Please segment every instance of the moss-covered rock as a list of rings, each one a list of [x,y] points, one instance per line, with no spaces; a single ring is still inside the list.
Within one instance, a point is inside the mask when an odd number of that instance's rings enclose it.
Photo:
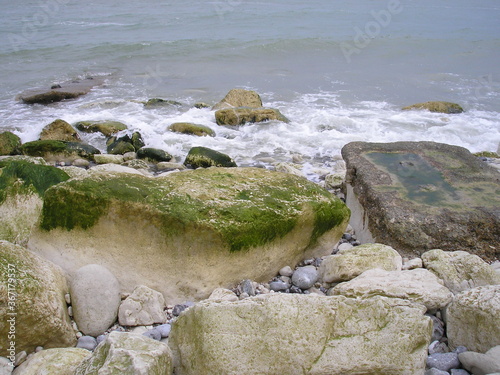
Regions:
[[[179,133],[200,136],[215,136],[215,132],[210,128],[206,126],[192,123],[180,122],[178,123],[174,123],[169,126],[168,130]]]
[[[495,158],[500,158],[500,156],[498,153],[489,151],[482,151],[480,152],[472,154],[477,157]]]
[[[60,119],[56,119],[51,123],[44,127],[40,135],[40,140],[55,140],[73,142],[81,142],[80,136],[79,136],[77,131],[70,124],[65,121]]]
[[[22,247],[6,241],[0,241],[0,314],[3,318],[0,322],[0,333],[3,340],[0,349],[0,356],[11,356],[9,346],[11,341],[15,342],[15,353],[23,351],[32,352],[38,346],[48,348],[74,346],[76,342],[76,336],[70,321],[64,296],[69,291],[64,273],[60,268]],[[7,340],[11,334],[15,335],[11,340]]]
[[[75,124],[75,127],[79,130],[83,132],[90,133],[99,132],[106,136],[106,137],[110,137],[120,131],[128,129],[127,125],[117,121],[80,121]]]
[[[92,160],[94,154],[100,154],[99,150],[92,146],[87,144],[76,142],[72,142],[53,140],[41,140],[24,143],[20,148],[20,152],[25,155],[32,156],[41,157],[50,162],[71,162],[77,159],[81,158],[89,160]]]
[[[325,254],[340,238],[349,218],[349,210],[341,201],[323,189],[303,178],[256,168],[208,168],[175,173],[164,177],[150,178],[128,174],[92,174],[88,179],[70,180],[46,191],[40,230],[31,237],[30,246],[70,271],[97,259],[117,277],[125,289],[141,284],[162,292],[168,301],[190,298],[205,298],[217,287],[230,286],[244,278],[266,281],[284,265],[295,264],[307,256]]]
[[[46,190],[53,185],[69,179],[69,176],[64,172],[54,167],[34,164],[24,161],[6,160],[0,162],[0,239],[20,244],[25,244],[28,240],[32,229],[38,222],[42,207],[42,200]]]
[[[427,110],[431,112],[434,112],[450,114],[455,114],[464,112],[463,108],[459,104],[442,101],[431,101],[423,103],[419,103],[401,108],[404,110]]]
[[[196,169],[197,168],[220,167],[235,167],[237,166],[233,159],[227,155],[211,149],[204,147],[200,147],[191,148],[184,162],[184,165],[189,166]]]
[[[176,106],[178,107],[183,105],[179,102],[174,100],[166,100],[158,98],[153,98],[144,103],[145,108],[156,108],[163,107]]]
[[[154,163],[161,162],[167,162],[171,160],[172,159],[172,155],[163,150],[154,148],[142,147],[144,148],[140,148],[137,152],[137,158],[140,159],[145,159],[149,161]]]
[[[228,93],[220,102],[215,105],[212,109],[216,110],[228,108],[239,107],[259,108],[262,107],[262,101],[258,93],[254,91],[250,90],[240,89],[231,89]]]
[[[255,123],[275,120],[287,123],[290,121],[283,115],[282,115],[278,109],[268,108],[258,108],[239,107],[235,108],[222,109],[215,112],[216,121],[218,125],[242,125],[246,123]]]
[[[11,132],[7,131],[0,134],[0,155],[13,155],[19,153],[18,149],[21,145],[21,141],[19,137]]]
[[[135,132],[130,135],[125,135],[119,138],[113,137],[108,140],[107,145],[107,152],[110,154],[120,154],[122,155],[128,152],[135,152],[141,148],[145,146],[142,136],[139,132]]]

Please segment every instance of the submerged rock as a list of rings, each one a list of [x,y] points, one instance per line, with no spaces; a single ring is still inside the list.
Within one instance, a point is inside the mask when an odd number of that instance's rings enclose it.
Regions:
[[[48,125],[44,127],[40,135],[40,140],[55,140],[73,142],[81,142],[80,136],[79,136],[77,131],[70,124],[63,120],[57,119]]]
[[[11,132],[7,131],[0,134],[0,155],[13,155],[19,153],[19,148],[21,145],[21,141],[19,137]]]
[[[144,285],[161,292],[169,303],[207,298],[216,287],[229,287],[244,279],[267,282],[284,263],[294,265],[303,259],[326,255],[341,237],[349,219],[349,209],[338,198],[304,178],[257,168],[206,168],[175,173],[162,177],[150,178],[132,174],[102,173],[91,173],[88,178],[68,181],[46,191],[40,228],[31,236],[30,248],[59,264],[70,272],[97,259],[117,277],[125,291],[131,292],[136,285]]]
[[[259,108],[238,107],[234,108],[222,109],[215,112],[216,123],[219,125],[242,125],[246,123],[256,123],[274,120],[288,123],[289,121],[278,109],[268,108]]]
[[[225,109],[228,108],[241,107],[258,108],[262,107],[262,101],[258,93],[254,91],[250,90],[240,89],[231,89],[226,95],[220,102],[213,106],[213,110]]]
[[[427,110],[431,112],[434,112],[450,114],[455,114],[464,112],[463,108],[459,104],[442,101],[429,101],[431,102],[420,103],[412,105],[402,108],[404,110]]]
[[[178,122],[179,123],[174,123],[169,126],[168,130],[179,133],[194,135],[199,136],[211,136],[211,137],[215,136],[215,132],[207,126],[195,124],[194,123]]]
[[[105,137],[110,137],[120,131],[128,129],[127,125],[117,121],[80,121],[75,124],[75,127],[79,130],[83,132],[90,133],[98,132],[102,133]]]
[[[194,147],[190,149],[190,150],[184,162],[184,165],[194,168],[223,167],[237,167],[237,166],[233,159],[229,156],[220,152],[204,147]]]

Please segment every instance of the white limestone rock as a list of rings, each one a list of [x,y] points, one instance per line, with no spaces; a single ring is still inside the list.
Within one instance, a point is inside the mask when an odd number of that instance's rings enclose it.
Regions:
[[[121,303],[119,308],[118,315],[119,324],[123,326],[132,326],[149,325],[157,323],[166,323],[166,316],[164,312],[165,302],[163,295],[156,291],[143,285],[140,285],[135,288],[132,294]]]

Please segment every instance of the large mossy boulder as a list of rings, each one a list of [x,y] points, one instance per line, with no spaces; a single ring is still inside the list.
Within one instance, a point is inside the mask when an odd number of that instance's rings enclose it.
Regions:
[[[53,185],[69,179],[69,176],[63,171],[54,167],[34,164],[27,161],[7,159],[0,161],[0,239],[19,244],[25,244],[28,240],[32,229],[38,223],[42,207],[43,197],[47,189]]]
[[[75,128],[65,121],[60,119],[56,119],[51,123],[44,127],[40,135],[40,140],[55,140],[73,142],[82,142],[79,135]]]
[[[401,108],[404,110],[427,110],[431,112],[443,113],[448,114],[456,114],[464,112],[463,108],[458,104],[449,102],[441,101],[431,101],[423,103],[419,103]]]
[[[94,154],[99,154],[101,151],[90,145],[78,142],[71,142],[55,140],[40,140],[24,143],[20,148],[20,152],[24,155],[39,157],[41,157],[50,162],[64,162],[70,163],[77,159],[81,159],[92,160]]]
[[[304,178],[257,168],[206,168],[175,173],[162,177],[150,178],[131,174],[93,173],[88,178],[68,181],[46,191],[40,228],[31,237],[29,247],[71,272],[84,265],[96,262],[108,268],[119,280],[123,289],[130,292],[140,284],[162,292],[168,303],[207,298],[216,287],[229,287],[246,278],[258,281],[268,281],[282,266],[295,264],[306,257],[327,255],[340,238],[349,220],[350,212],[343,202],[325,190]]]
[[[430,318],[424,315],[425,308],[399,299],[376,297],[361,299],[351,299],[340,296],[333,297],[276,293],[249,298],[235,302],[204,301],[192,307],[178,317],[173,325],[169,338],[169,344],[174,354],[176,375],[214,375],[225,374],[270,375],[280,374],[295,375],[395,374],[419,375],[424,374],[428,343],[431,337],[432,325]]]
[[[223,99],[211,109],[216,110],[228,108],[241,107],[258,108],[262,107],[262,101],[258,93],[254,91],[250,90],[240,89],[231,89],[226,95]]]
[[[168,130],[173,132],[191,135],[202,136],[209,136],[214,137],[215,133],[212,129],[207,126],[192,123],[184,122],[178,122],[171,124],[168,128]]]
[[[21,141],[19,137],[11,132],[7,131],[0,134],[0,156],[5,155],[10,155],[17,154],[18,150],[21,145]]]
[[[117,121],[80,121],[75,124],[76,129],[86,133],[93,133],[98,132],[102,133],[105,137],[110,137],[119,132],[128,128],[127,125]]]
[[[500,172],[471,154],[468,150],[461,147],[432,142],[410,142],[378,143],[352,142],[343,147],[342,154],[347,166],[346,180],[347,204],[353,212],[351,223],[360,242],[377,242],[392,246],[401,253],[413,257],[432,249],[451,251],[461,250],[476,254],[486,260],[493,260],[500,257]]]
[[[191,148],[184,162],[184,165],[194,168],[223,167],[237,167],[237,166],[233,159],[229,156],[223,153],[204,147],[200,147]]]
[[[65,295],[69,291],[65,275],[59,267],[22,247],[6,241],[0,241],[0,317],[0,332],[2,339],[2,344],[0,348],[0,356],[9,357],[14,353],[18,353],[22,351],[31,352],[38,346],[50,348],[74,346],[76,342],[76,333],[72,327],[65,300]]]
[[[239,107],[235,108],[222,109],[215,112],[216,123],[219,125],[243,125],[247,123],[257,123],[275,120],[287,123],[290,121],[277,109],[269,108],[258,108]]]

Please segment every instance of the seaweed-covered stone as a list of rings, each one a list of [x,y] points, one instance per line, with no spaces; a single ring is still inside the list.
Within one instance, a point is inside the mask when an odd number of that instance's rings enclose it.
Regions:
[[[120,154],[122,155],[128,152],[136,152],[141,148],[145,146],[142,136],[139,132],[135,132],[131,135],[125,135],[119,138],[113,137],[108,140],[107,145],[107,152],[111,154]]]
[[[19,137],[13,133],[8,131],[5,132],[1,133],[0,134],[0,155],[10,155],[17,154],[18,150],[21,145],[21,141]]]
[[[219,125],[242,125],[246,123],[256,123],[274,120],[288,123],[289,121],[278,109],[268,108],[258,108],[239,107],[235,108],[222,109],[215,112],[216,123]]]
[[[254,91],[250,90],[240,89],[231,89],[226,95],[220,102],[213,106],[212,110],[216,110],[228,108],[241,107],[258,108],[262,107],[262,101],[258,93]]]
[[[149,99],[144,105],[145,108],[152,108],[167,107],[174,106],[179,107],[177,106],[182,106],[182,103],[172,100],[166,100],[159,98],[152,98],[154,99]]]
[[[74,375],[77,367],[80,363],[91,355],[89,350],[77,348],[56,348],[52,349],[47,349],[29,356],[27,360],[17,367],[13,375]]]
[[[65,121],[60,119],[56,119],[51,123],[44,127],[40,135],[40,140],[55,140],[73,142],[81,142],[80,136],[79,136],[77,131],[70,124]]]
[[[353,211],[352,225],[360,242],[377,242],[389,245],[403,254],[411,256],[420,255],[428,250],[439,249],[452,251],[461,250],[476,254],[488,261],[500,257],[500,172],[471,154],[468,150],[461,147],[431,142],[411,142],[377,143],[353,142],[344,146],[341,153],[347,164],[346,182],[347,204]]]
[[[179,123],[174,123],[169,126],[168,130],[179,133],[200,136],[211,136],[211,137],[215,136],[215,132],[207,126],[192,123],[182,122],[177,122]]]
[[[87,178],[67,181],[48,190],[45,195],[41,226],[30,238],[30,248],[55,262],[70,272],[97,259],[115,275],[125,291],[131,292],[136,285],[145,285],[162,293],[169,304],[206,298],[218,287],[232,287],[243,279],[268,282],[282,266],[296,264],[304,258],[326,255],[341,237],[349,219],[349,210],[342,201],[310,181],[296,176],[255,168],[206,168],[175,173],[162,177],[150,178],[138,175],[110,173],[93,173]]]
[[[237,167],[237,166],[233,159],[229,156],[223,153],[204,147],[200,147],[191,148],[184,162],[184,165],[194,168],[222,167]]]
[[[163,150],[154,148],[142,147],[144,148],[140,148],[137,152],[137,158],[140,159],[145,159],[149,161],[154,163],[163,162],[167,162],[171,160],[172,159],[172,155]]]
[[[20,246],[6,241],[0,241],[0,317],[0,332],[2,339],[2,344],[0,348],[0,356],[11,356],[11,341],[15,342],[13,351],[17,353],[24,351],[30,353],[38,346],[49,348],[74,346],[76,342],[76,336],[70,321],[64,296],[69,292],[65,276],[61,268]]]
[[[265,375],[286,374],[290,375],[319,374],[339,375],[350,374],[396,374],[419,375],[424,374],[428,343],[431,337],[432,325],[430,318],[424,315],[424,308],[406,301],[378,296],[364,299],[351,299],[340,296],[333,297],[276,293],[253,297],[235,302],[219,301],[203,301],[182,314],[173,324],[169,339],[169,344],[174,354],[176,375],[204,374],[209,375],[230,374]]]
[[[106,136],[106,137],[110,137],[120,131],[128,129],[127,125],[117,121],[80,121],[75,124],[75,127],[79,130],[83,132],[90,133],[99,132]]]
[[[404,107],[403,110],[427,110],[431,112],[434,112],[450,114],[455,114],[464,112],[463,108],[459,104],[442,101],[429,101],[431,102],[420,103]]]
[[[78,142],[72,142],[53,140],[40,140],[25,143],[20,148],[20,152],[25,155],[41,157],[50,162],[66,162],[70,163],[75,160],[80,158],[90,160],[92,160],[94,154],[99,154],[101,151],[90,145]]]
[[[38,165],[22,160],[7,160],[0,161],[0,239],[7,240],[14,243],[25,244],[28,240],[32,229],[38,222],[41,213],[43,196],[48,188],[53,185],[69,179],[69,176],[63,171],[54,167],[43,165]]]

